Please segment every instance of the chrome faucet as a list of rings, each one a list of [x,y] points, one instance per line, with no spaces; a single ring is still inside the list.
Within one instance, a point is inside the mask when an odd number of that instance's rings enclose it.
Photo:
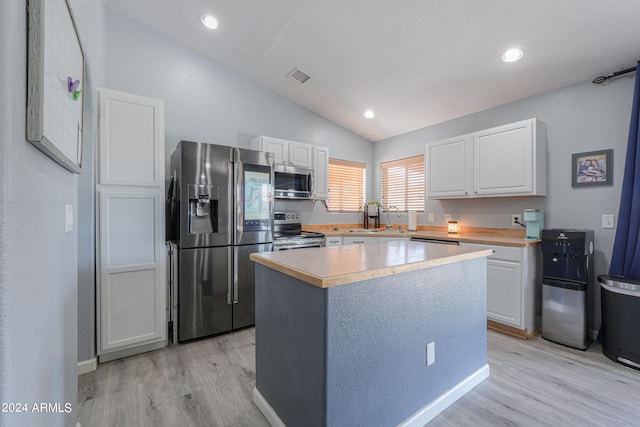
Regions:
[[[400,217],[399,208],[395,206],[391,206],[387,207],[387,217],[386,228],[387,230],[391,228],[392,228],[389,223],[389,212],[391,209],[395,209],[397,214],[397,217]]]

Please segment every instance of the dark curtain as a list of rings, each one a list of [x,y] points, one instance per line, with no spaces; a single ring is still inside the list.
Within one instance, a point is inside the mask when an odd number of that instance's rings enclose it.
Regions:
[[[618,222],[609,274],[629,278],[640,279],[640,142],[639,138],[640,122],[640,60],[636,74],[635,87],[625,166],[620,206],[618,217]]]

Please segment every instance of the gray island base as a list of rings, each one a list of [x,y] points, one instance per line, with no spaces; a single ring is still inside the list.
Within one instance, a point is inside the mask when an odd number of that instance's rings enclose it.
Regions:
[[[284,251],[296,257],[285,257],[277,252],[252,255],[256,265],[256,385],[253,399],[272,426],[422,426],[482,381],[488,377],[486,317],[486,257],[491,251],[423,243],[398,241],[373,245]],[[318,282],[318,272],[303,271],[310,258],[317,262],[313,269],[329,269],[332,262],[354,263],[348,268],[348,283],[334,275]],[[422,253],[423,261],[408,258],[417,250]],[[360,281],[355,270],[361,271],[366,278]],[[368,265],[377,263],[379,267],[372,269]],[[322,283],[341,283],[323,287]]]

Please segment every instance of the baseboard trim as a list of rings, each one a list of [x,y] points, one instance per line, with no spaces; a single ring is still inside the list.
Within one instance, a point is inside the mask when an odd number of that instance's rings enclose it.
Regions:
[[[87,360],[78,362],[77,367],[77,371],[78,375],[80,375],[92,372],[96,370],[97,368],[97,357]]]
[[[429,422],[443,411],[489,376],[490,371],[489,364],[485,365],[452,388],[447,391],[432,401],[401,423],[398,427],[422,427]]]
[[[165,347],[165,338],[163,340],[144,345],[133,347],[128,349],[108,352],[103,353],[98,355],[98,363],[102,363],[143,353],[146,352],[161,349]]]
[[[520,338],[528,340],[532,338],[541,331],[541,328],[538,328],[531,333],[529,333],[528,329],[520,329],[510,326],[502,324],[498,322],[487,319],[487,328],[501,332]]]
[[[489,364],[485,365],[456,385],[426,405],[401,423],[398,427],[422,427],[485,379],[489,377],[490,371]],[[258,390],[254,387],[253,392],[253,401],[265,417],[272,427],[287,427],[275,411]]]
[[[265,417],[269,423],[273,427],[287,427],[284,423],[279,417],[275,411],[258,390],[255,387],[253,390],[253,400],[256,405]]]

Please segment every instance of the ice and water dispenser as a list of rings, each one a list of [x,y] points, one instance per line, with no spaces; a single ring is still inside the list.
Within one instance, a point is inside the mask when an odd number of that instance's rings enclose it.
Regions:
[[[218,232],[218,196],[215,192],[215,186],[209,185],[200,185],[188,184],[188,195],[189,205],[188,214],[189,234],[215,233]]]
[[[579,349],[585,349],[590,345],[591,341],[588,336],[587,318],[590,305],[590,289],[593,285],[593,259],[594,231],[588,230],[545,229],[542,233],[543,270],[542,299],[542,336],[546,339]]]

